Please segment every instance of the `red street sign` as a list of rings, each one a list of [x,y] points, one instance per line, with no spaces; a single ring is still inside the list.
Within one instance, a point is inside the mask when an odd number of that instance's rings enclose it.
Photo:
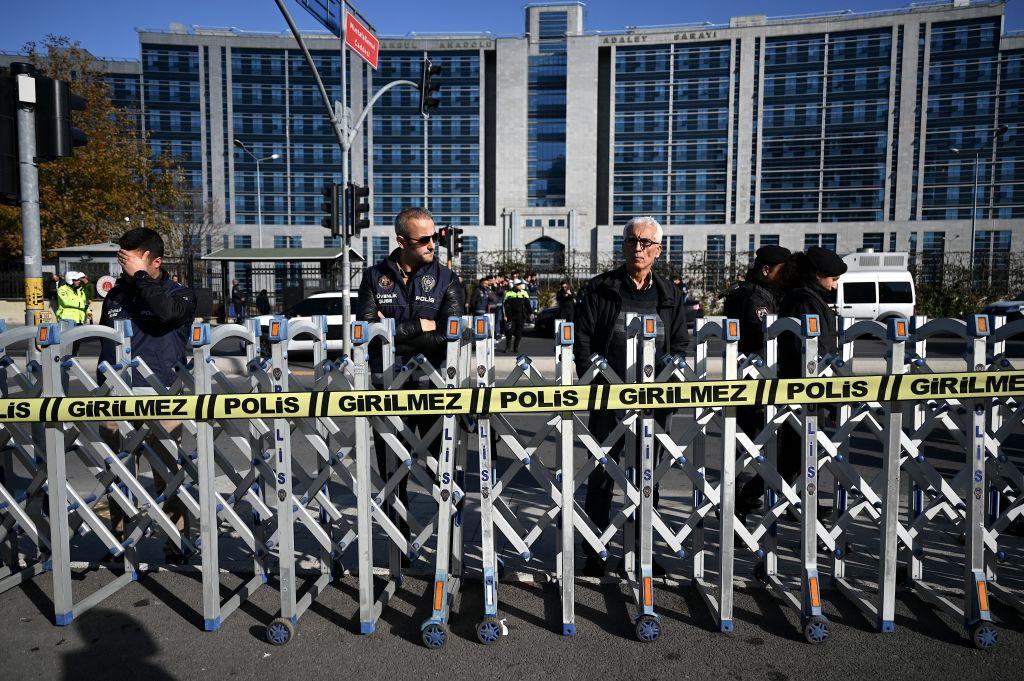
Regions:
[[[379,47],[379,41],[366,26],[359,22],[351,12],[346,12],[346,20],[345,41],[346,45],[367,62],[375,71],[378,67]]]

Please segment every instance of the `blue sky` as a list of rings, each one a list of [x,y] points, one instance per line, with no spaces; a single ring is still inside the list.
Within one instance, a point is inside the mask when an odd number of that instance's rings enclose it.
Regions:
[[[29,40],[39,40],[48,33],[66,34],[100,57],[138,58],[137,28],[166,29],[171,22],[203,26],[233,27],[256,31],[282,31],[287,28],[273,0],[10,0],[4,3],[4,21],[0,23],[0,50],[16,51]],[[848,9],[859,12],[893,9],[905,6],[909,0],[849,0],[814,2],[807,0],[775,0],[771,3],[749,0],[719,0],[715,2],[648,0],[590,0],[586,5],[588,30],[617,30],[631,24],[640,26],[707,21],[723,23],[733,16],[768,13],[770,17]],[[361,0],[356,4],[382,35],[402,35],[413,32],[462,31],[488,31],[500,35],[520,34],[523,30],[523,1],[517,0],[399,0],[383,1]],[[1011,0],[1007,3],[1005,30],[1024,30],[1024,0]],[[293,0],[286,3],[301,29],[316,29],[320,26]]]

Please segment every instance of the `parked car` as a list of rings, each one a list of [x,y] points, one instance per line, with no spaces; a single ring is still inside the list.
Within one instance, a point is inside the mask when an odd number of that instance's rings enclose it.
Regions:
[[[326,315],[328,324],[327,345],[328,351],[342,351],[344,322],[343,311],[343,292],[337,291],[317,293],[301,301],[283,312],[283,316],[289,319],[308,320],[317,315]],[[312,352],[313,342],[310,337],[289,340],[288,352]],[[265,341],[273,315],[262,315],[257,317],[261,328],[261,338]],[[351,308],[354,313],[359,292],[354,289],[351,293]]]
[[[558,318],[558,307],[548,307],[536,313],[531,335],[549,338],[554,338],[555,330],[555,323]]]
[[[844,259],[850,269],[840,278],[835,304],[837,313],[844,317],[882,321],[898,317],[908,318],[914,315],[916,296],[913,278],[907,267],[907,253],[875,253],[868,251],[848,255]]]
[[[1010,300],[992,302],[984,308],[983,312],[991,317],[1000,316],[1004,316],[1007,322],[1012,322],[1024,318],[1024,291],[1021,291]]]

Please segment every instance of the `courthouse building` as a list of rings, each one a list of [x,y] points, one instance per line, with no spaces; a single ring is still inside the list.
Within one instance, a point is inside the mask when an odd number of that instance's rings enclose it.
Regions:
[[[464,269],[471,273],[478,253],[516,249],[539,264],[570,259],[578,263],[602,263],[620,246],[622,224],[633,215],[653,215],[666,227],[665,258],[680,263],[686,253],[699,251],[722,260],[772,242],[796,249],[818,244],[845,254],[864,247],[936,255],[952,251],[998,254],[1022,249],[1024,206],[1024,37],[1003,30],[1004,3],[955,0],[871,13],[836,12],[785,18],[745,15],[720,26],[706,23],[589,31],[583,3],[527,5],[524,25],[502,34],[383,36],[378,71],[349,56],[350,105],[355,117],[375,90],[393,79],[418,80],[424,55],[443,67],[440,109],[426,122],[418,114],[418,91],[396,87],[377,104],[353,149],[351,177],[372,187],[372,225],[356,248],[375,260],[393,248],[392,218],[405,205],[427,205],[442,222],[465,227]],[[291,35],[172,25],[169,30],[139,30],[140,62],[105,62],[117,102],[136,109],[156,151],[174,154],[226,227],[226,246],[330,246],[321,222],[321,185],[339,176],[340,154],[309,70]],[[332,98],[341,99],[338,38],[315,33],[306,39]],[[261,161],[262,211],[257,210],[256,164],[234,141],[238,139]],[[1001,124],[1009,130],[980,152]],[[972,245],[972,202],[978,205]]]

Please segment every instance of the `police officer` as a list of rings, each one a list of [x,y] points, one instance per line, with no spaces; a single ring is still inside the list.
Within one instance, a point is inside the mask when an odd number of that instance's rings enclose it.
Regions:
[[[738,319],[740,324],[739,351],[749,356],[754,353],[763,354],[764,348],[763,319],[770,314],[777,314],[781,297],[780,283],[784,265],[792,254],[789,250],[777,245],[765,245],[756,251],[754,263],[748,271],[743,281],[730,291],[725,300],[725,315],[729,318]],[[758,500],[764,491],[763,481],[758,476],[741,488],[737,498],[736,513],[742,519],[759,504]],[[737,408],[737,424],[746,435],[754,439],[764,426],[764,408],[759,406]]]
[[[779,316],[801,318],[805,315],[817,315],[819,319],[818,357],[838,351],[838,318],[828,301],[837,287],[840,276],[846,272],[847,266],[837,254],[821,247],[812,247],[805,253],[795,253],[786,265],[783,285],[786,290],[779,307]],[[801,435],[787,422],[778,430],[778,473],[791,484],[800,474],[801,452]],[[802,376],[802,343],[799,336],[789,332],[779,335],[779,377],[784,378],[798,378]],[[754,478],[741,492],[737,500],[737,514],[742,509],[740,498],[750,511],[765,488],[760,478]]]
[[[58,321],[70,321],[76,324],[83,324],[86,320],[88,304],[88,297],[84,287],[85,279],[85,273],[70,270],[66,275],[66,282],[57,288],[56,296],[58,305],[56,315]]]
[[[526,281],[516,278],[512,283],[512,288],[504,294],[504,315],[507,326],[506,341],[504,351],[518,352],[525,324],[531,312],[531,304]]]
[[[394,227],[398,247],[380,262],[365,271],[359,289],[357,316],[361,321],[374,322],[387,318],[395,319],[395,338],[396,362],[401,364],[418,354],[424,355],[435,369],[442,369],[446,356],[445,323],[450,316],[462,316],[464,309],[464,290],[453,271],[440,263],[436,255],[438,234],[431,212],[424,208],[411,207],[403,210],[396,216]],[[421,415],[408,418],[409,425],[421,437],[427,433],[439,417],[431,415]],[[379,471],[386,476],[386,447],[383,439],[375,433],[374,440]],[[399,498],[407,510],[407,477],[400,482]],[[370,348],[374,371],[381,370],[380,356]],[[430,445],[431,452],[440,448],[439,435]],[[410,388],[422,387],[411,382]]]

